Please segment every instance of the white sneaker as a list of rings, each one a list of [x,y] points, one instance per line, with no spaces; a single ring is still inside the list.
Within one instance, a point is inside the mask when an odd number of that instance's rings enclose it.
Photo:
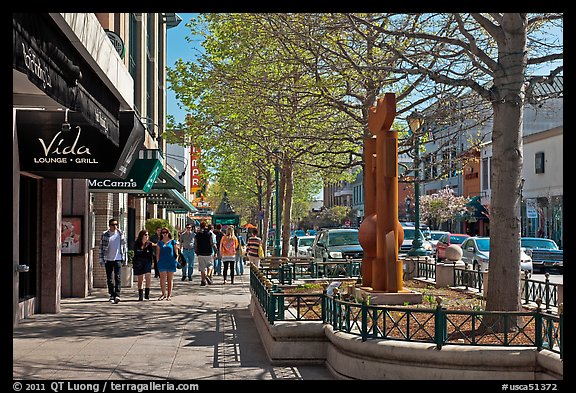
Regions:
[[[120,301],[121,300],[120,297],[115,297],[114,300],[114,304],[118,304]]]

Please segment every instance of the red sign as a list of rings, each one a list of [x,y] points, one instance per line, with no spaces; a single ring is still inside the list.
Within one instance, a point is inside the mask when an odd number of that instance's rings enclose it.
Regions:
[[[190,153],[190,193],[194,193],[201,189],[199,164],[200,158],[200,149],[193,146],[191,146]]]

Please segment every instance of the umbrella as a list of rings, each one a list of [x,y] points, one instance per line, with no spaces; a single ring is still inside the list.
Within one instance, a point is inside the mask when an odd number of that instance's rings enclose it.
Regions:
[[[243,228],[247,229],[256,228],[257,228],[256,226],[250,223],[248,223],[244,225]]]

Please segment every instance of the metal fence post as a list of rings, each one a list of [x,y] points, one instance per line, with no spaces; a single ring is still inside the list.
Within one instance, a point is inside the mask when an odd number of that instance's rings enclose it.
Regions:
[[[362,341],[366,341],[367,339],[368,331],[367,333],[368,319],[368,308],[366,300],[366,298],[363,298],[361,305],[361,333]]]
[[[434,339],[436,344],[437,349],[441,350],[446,334],[445,330],[446,326],[445,319],[447,316],[445,312],[443,312],[442,305],[442,299],[439,295],[436,299],[437,303],[436,309],[434,314],[435,316],[435,335]]]

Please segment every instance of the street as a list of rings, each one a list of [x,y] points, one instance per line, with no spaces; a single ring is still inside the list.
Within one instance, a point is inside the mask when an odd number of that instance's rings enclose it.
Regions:
[[[550,273],[549,278],[549,282],[555,284],[563,284],[563,274],[554,273]],[[545,282],[546,279],[545,274],[541,273],[537,273],[539,274],[532,274],[531,277],[532,280],[536,280],[538,281]]]

